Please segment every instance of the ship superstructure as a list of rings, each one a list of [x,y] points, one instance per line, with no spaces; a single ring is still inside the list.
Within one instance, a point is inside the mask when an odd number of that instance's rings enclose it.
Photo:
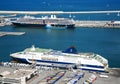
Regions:
[[[74,28],[75,25],[73,20],[72,20],[68,18],[57,18],[56,15],[51,15],[51,17],[49,17],[45,16],[40,18],[36,18],[32,16],[29,16],[25,15],[24,17],[20,18],[16,19],[18,20],[12,21],[13,25],[17,26],[28,27],[36,27],[41,28],[39,27],[47,28],[51,28],[56,29],[54,28],[58,29],[56,28],[62,28],[60,29],[65,28]]]
[[[84,70],[94,71],[101,72],[106,72],[106,71],[108,67],[108,60],[101,56],[97,54],[91,53],[78,53],[74,47],[71,47],[67,49],[64,51],[58,51],[51,49],[36,48],[33,46],[30,48],[28,48],[21,52],[14,53],[10,55],[13,58],[25,63],[31,63],[29,64],[36,63],[38,65],[52,66],[61,67],[69,67],[71,66],[72,68],[76,68]]]

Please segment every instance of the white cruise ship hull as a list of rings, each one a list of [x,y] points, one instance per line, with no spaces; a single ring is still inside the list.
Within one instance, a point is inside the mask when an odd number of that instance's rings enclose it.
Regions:
[[[24,52],[14,53],[10,55],[12,58],[21,62],[26,63],[32,64],[34,63],[38,65],[46,66],[51,67],[69,68],[75,68],[85,70],[91,71],[102,72],[106,72],[106,68],[109,66],[107,64],[105,65],[99,61],[98,60],[97,56],[98,57],[101,59],[105,59],[104,58],[96,54],[91,54],[87,53],[83,54],[84,53],[80,54],[75,54],[77,53],[72,54],[60,52],[55,52],[51,51],[46,53],[45,51],[45,53],[27,52],[26,51]],[[90,56],[94,56],[92,57],[90,57]],[[89,56],[88,58],[87,56],[88,56]]]

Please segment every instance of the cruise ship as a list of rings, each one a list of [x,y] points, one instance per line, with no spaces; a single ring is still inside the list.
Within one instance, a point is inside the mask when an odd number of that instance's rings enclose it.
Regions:
[[[16,26],[29,27],[34,27],[41,28],[39,27],[46,28],[51,29],[49,28],[56,29],[63,29],[70,28],[74,28],[75,24],[74,25],[74,20],[72,20],[68,18],[57,18],[56,15],[51,15],[51,17],[45,16],[43,18],[43,16],[40,18],[36,18],[32,16],[25,15],[24,17],[20,18],[16,19],[18,20],[12,21],[12,24]]]
[[[107,72],[108,66],[108,60],[101,56],[97,54],[91,53],[78,53],[75,47],[73,46],[72,46],[69,48],[63,51],[56,50],[50,49],[39,48],[34,46],[30,47],[32,48],[28,48],[23,51],[11,54],[10,55],[13,59],[21,62],[26,63],[40,65],[51,67],[56,67],[65,68],[69,67],[67,68],[75,68],[85,70],[91,71],[102,72]]]

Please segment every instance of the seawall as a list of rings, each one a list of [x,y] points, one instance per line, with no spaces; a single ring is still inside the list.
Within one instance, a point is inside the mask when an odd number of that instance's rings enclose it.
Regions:
[[[94,21],[88,20],[90,21],[86,20],[87,21],[80,20],[76,20],[75,22],[74,20],[75,27],[89,27],[93,28],[93,27],[106,28],[120,28],[120,25],[113,25],[115,23],[111,21]],[[112,24],[112,25],[108,25],[111,24]],[[119,23],[118,22],[118,24],[119,24]]]

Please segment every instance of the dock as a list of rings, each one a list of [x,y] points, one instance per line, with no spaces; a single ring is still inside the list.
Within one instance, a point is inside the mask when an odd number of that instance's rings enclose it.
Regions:
[[[58,13],[63,14],[61,13],[66,14],[73,14],[71,13],[75,14],[73,13],[77,14],[81,13],[80,14],[86,13],[90,14],[88,13],[118,13],[118,15],[120,11],[91,11],[77,12],[70,12],[56,11],[3,11],[4,12],[0,11],[0,13],[8,13],[6,12],[10,13],[11,12],[11,15],[13,12],[13,15],[6,16],[2,16],[1,15],[2,19],[0,19],[1,21],[0,26],[12,25],[12,20],[15,20],[20,18],[18,17],[12,17],[10,16],[15,16],[15,15],[20,13],[21,14],[30,14],[28,13],[33,14],[60,14]],[[98,28],[120,28],[120,21],[114,21],[106,20],[108,21],[104,20],[75,20],[71,19],[71,20],[75,25],[75,27],[86,27],[95,28],[93,27]]]
[[[109,69],[109,73],[101,73],[86,71],[79,69],[72,69],[74,70],[64,69],[55,68],[44,66],[34,66],[30,64],[17,63],[9,62],[0,62],[0,84],[2,83],[19,84],[82,84],[86,81],[89,82],[93,82],[91,83],[86,83],[89,84],[119,84],[120,80],[120,69],[118,68],[111,68]],[[90,81],[92,76],[93,76],[97,77],[91,81]]]
[[[120,21],[97,21],[85,20],[87,21],[83,20],[85,21],[81,20],[76,20],[75,22],[74,20],[75,27],[79,28],[77,27],[82,28],[80,27],[85,28],[83,27],[92,28],[120,28]]]
[[[1,32],[0,30],[0,37],[7,35],[22,35],[26,33],[24,32]]]
[[[115,23],[117,25],[113,25],[115,24],[111,21],[105,21],[91,20],[73,20],[74,25],[75,23],[75,28],[79,28],[77,27],[82,28],[80,27],[84,28],[82,27],[95,28],[120,28],[120,21],[113,21],[115,22],[119,22],[117,24]],[[25,32],[0,32],[0,36],[4,36],[4,34],[2,33],[5,33],[11,35],[21,35],[25,33]],[[0,26],[11,25],[13,24],[10,22],[7,24],[1,23]],[[8,18],[11,19],[18,19],[16,18]],[[107,24],[112,24],[110,25]]]
[[[111,27],[106,25],[108,24],[106,23],[111,23],[111,21],[96,21],[84,20],[85,21],[81,20],[76,20],[75,22],[74,20],[75,26],[76,27],[101,27],[105,28],[106,27]]]

